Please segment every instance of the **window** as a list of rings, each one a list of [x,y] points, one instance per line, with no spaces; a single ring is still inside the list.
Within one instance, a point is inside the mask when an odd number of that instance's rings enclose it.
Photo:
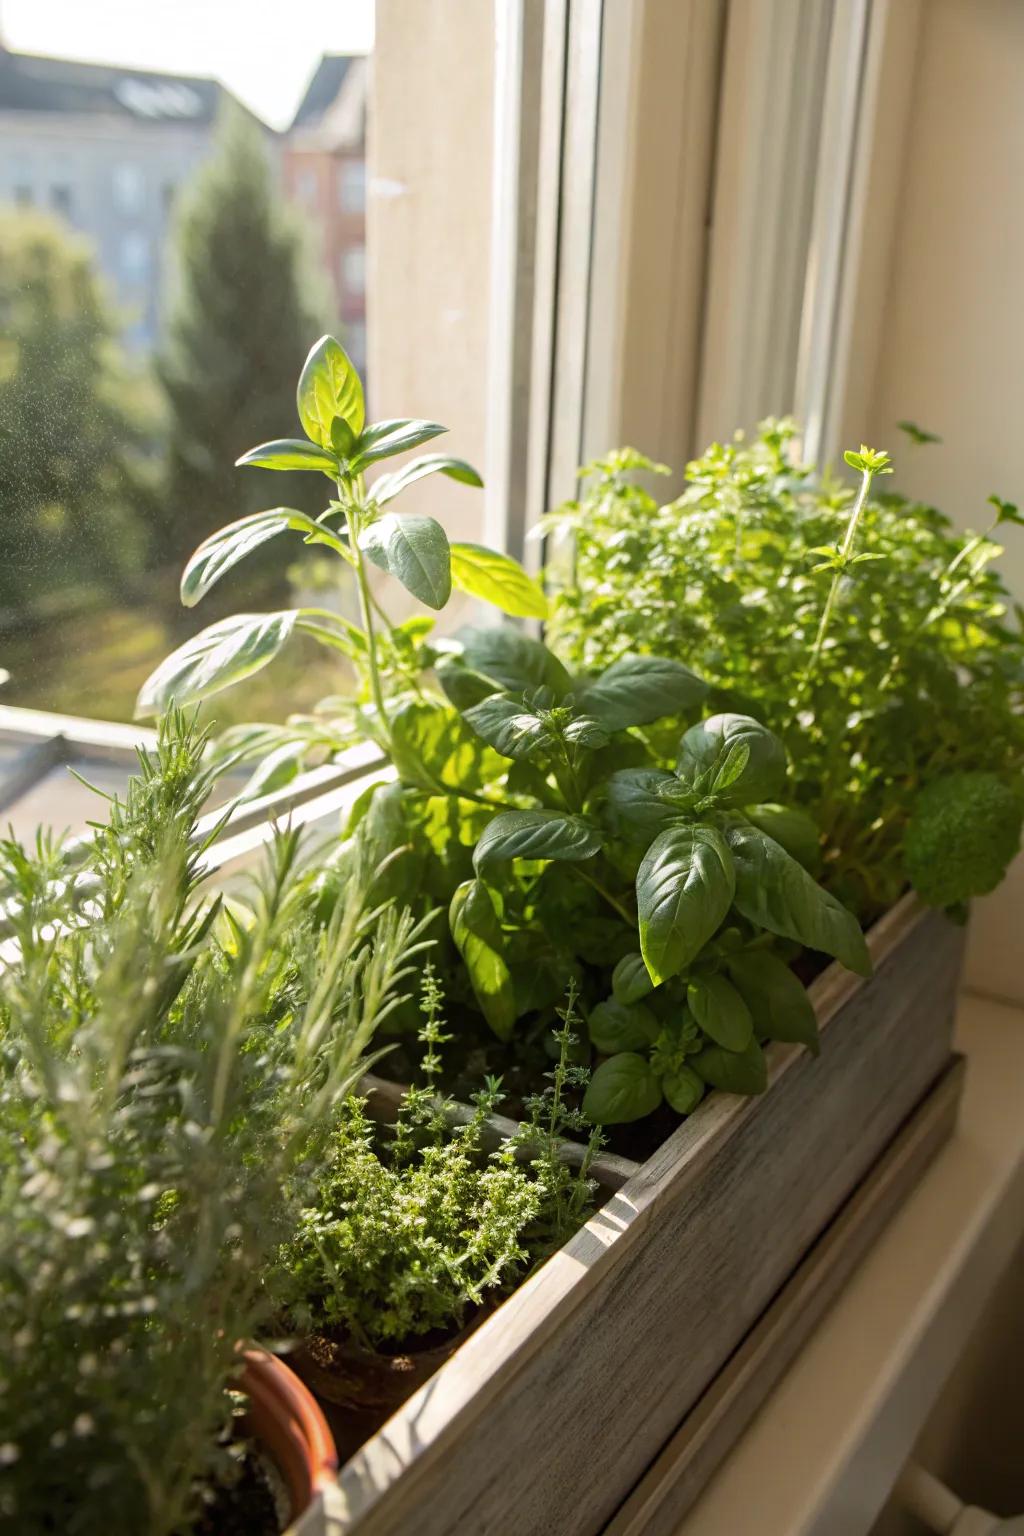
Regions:
[[[365,293],[366,272],[365,248],[361,246],[351,246],[342,253],[341,270],[343,294],[350,297],[361,296]]]
[[[246,562],[201,609],[182,610],[177,577],[193,549],[215,528],[279,498],[317,515],[325,505],[315,477],[275,485],[232,467],[241,453],[269,436],[295,431],[296,362],[325,329],[337,334],[365,375],[372,354],[369,416],[435,416],[452,430],[452,451],[484,468],[494,84],[489,65],[495,45],[493,8],[449,1],[424,74],[409,45],[401,0],[378,0],[374,91],[390,76],[374,126],[383,132],[368,161],[369,65],[345,48],[346,13],[371,10],[373,0],[352,0],[303,23],[304,71],[267,71],[259,37],[239,34],[230,88],[244,101],[241,148],[206,108],[212,88],[196,86],[204,111],[189,115],[165,92],[120,91],[111,116],[110,70],[144,61],[118,58],[123,0],[83,0],[109,52],[102,65],[70,57],[66,72],[78,95],[96,90],[96,112],[65,112],[55,57],[43,92],[31,55],[51,50],[5,33],[4,74],[23,68],[25,91],[38,90],[34,107],[4,111],[0,155],[0,221],[14,218],[14,200],[51,212],[54,292],[78,294],[103,320],[88,332],[78,311],[54,315],[54,348],[75,348],[83,414],[99,400],[98,448],[67,488],[39,487],[27,472],[0,524],[3,704],[130,722],[140,684],[169,652],[224,613],[331,605],[339,596],[318,589],[317,550],[281,545],[283,559]],[[252,719],[280,721],[346,686],[343,661],[297,635],[278,661],[204,707],[217,730]],[[152,69],[186,83],[219,73],[215,43],[173,6],[153,32]],[[484,496],[448,487],[441,510],[453,539],[482,540]],[[368,245],[362,232],[370,175],[389,222],[383,241]],[[30,250],[17,256],[22,287],[41,281]],[[431,510],[436,489],[424,480],[410,507]],[[381,326],[388,292],[396,295],[403,321]],[[40,408],[33,380],[25,369],[26,417]],[[410,318],[416,317],[416,367],[407,371]],[[205,233],[190,221],[198,200]],[[211,261],[207,229],[220,243]],[[72,242],[64,220],[86,236]],[[301,226],[301,251],[288,236]],[[156,50],[167,29],[166,59]]]
[[[145,181],[140,167],[134,163],[126,162],[115,166],[113,178],[113,190],[115,205],[120,213],[129,214],[138,212],[143,205],[145,190]]]
[[[124,236],[121,243],[120,263],[122,276],[129,281],[137,281],[143,279],[148,272],[150,260],[150,244],[148,239],[142,232],[132,230]]]
[[[307,167],[299,170],[295,179],[295,188],[298,201],[306,208],[311,208],[315,206],[317,201],[317,178],[315,170]]]
[[[338,169],[338,202],[341,212],[359,214],[365,211],[366,185],[366,169],[365,160],[345,160]]]
[[[34,193],[32,187],[28,185],[22,184],[15,186],[13,193],[13,200],[16,205],[20,207],[24,207],[31,206],[34,202]]]

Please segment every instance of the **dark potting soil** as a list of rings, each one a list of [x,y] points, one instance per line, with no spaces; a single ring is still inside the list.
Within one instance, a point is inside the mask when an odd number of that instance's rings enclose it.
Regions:
[[[205,1491],[203,1513],[190,1528],[187,1536],[280,1536],[287,1522],[287,1497],[276,1469],[263,1454],[253,1449],[247,1449],[242,1458],[238,1476],[231,1484],[210,1487]]]

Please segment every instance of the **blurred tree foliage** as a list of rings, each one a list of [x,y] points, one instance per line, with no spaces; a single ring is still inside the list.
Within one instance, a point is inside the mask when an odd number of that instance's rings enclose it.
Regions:
[[[153,462],[145,456],[155,427],[152,392],[130,370],[118,337],[118,321],[102,293],[89,246],[48,215],[27,209],[0,216],[0,609],[22,611],[54,589],[95,585],[112,587],[139,567],[147,555],[147,524],[153,516]]]
[[[221,121],[214,153],[185,196],[177,233],[177,292],[158,369],[170,406],[166,509],[158,535],[163,558],[181,561],[202,538],[225,522],[281,501],[281,481],[270,471],[236,471],[234,461],[247,448],[288,431],[286,423],[297,420],[294,383],[310,346],[321,330],[325,306],[304,258],[301,238],[274,183],[261,127],[238,107],[229,108]],[[311,512],[323,511],[329,490],[321,475],[289,476],[289,503]]]

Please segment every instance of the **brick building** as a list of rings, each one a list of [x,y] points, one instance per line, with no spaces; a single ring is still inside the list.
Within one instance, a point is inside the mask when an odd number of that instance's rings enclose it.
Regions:
[[[366,164],[365,154],[368,60],[364,57],[326,54],[320,61],[283,141],[282,170],[286,192],[315,231],[322,263],[331,280],[342,338],[358,368],[366,370],[365,236]]]

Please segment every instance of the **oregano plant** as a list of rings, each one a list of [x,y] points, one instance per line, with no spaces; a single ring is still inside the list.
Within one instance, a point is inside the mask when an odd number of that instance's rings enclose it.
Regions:
[[[651,487],[662,467],[625,448],[585,468],[583,494],[542,519],[539,534],[550,535],[548,634],[559,653],[581,667],[605,666],[626,651],[650,652],[684,661],[708,679],[714,708],[751,713],[781,738],[792,766],[790,793],[819,829],[820,879],[867,923],[912,883],[925,900],[961,911],[964,902],[996,885],[1020,844],[1024,755],[1024,636],[1021,611],[992,567],[1002,552],[999,539],[1024,521],[1016,506],[994,495],[984,531],[960,534],[938,509],[886,489],[892,469],[888,454],[864,445],[844,456],[858,483],[796,460],[797,424],[786,419],[764,421],[753,438],[713,444],[688,466],[683,494],[663,505]],[[939,439],[911,421],[899,424],[918,452]]]

